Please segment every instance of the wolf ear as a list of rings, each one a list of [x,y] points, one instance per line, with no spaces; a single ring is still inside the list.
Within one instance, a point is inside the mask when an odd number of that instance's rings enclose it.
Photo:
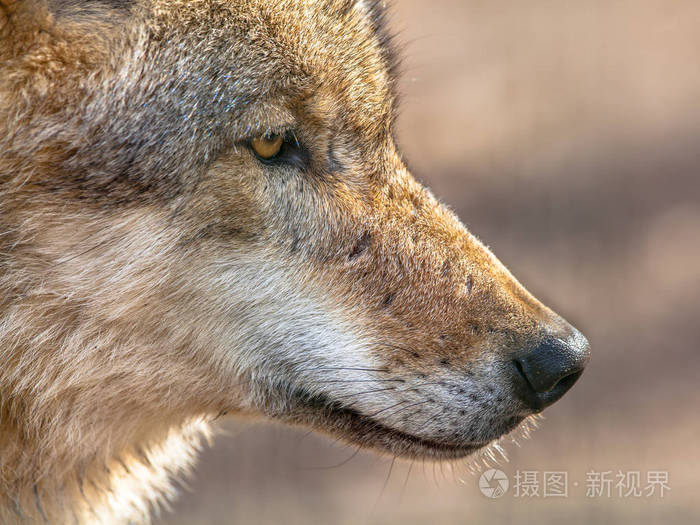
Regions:
[[[46,2],[42,0],[0,0],[0,60],[7,59],[18,54],[32,44],[40,31],[50,24],[50,16]]]

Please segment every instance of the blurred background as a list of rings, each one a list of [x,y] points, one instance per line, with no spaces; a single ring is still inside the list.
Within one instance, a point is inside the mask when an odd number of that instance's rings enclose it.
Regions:
[[[497,463],[511,483],[504,497],[490,500],[479,491],[479,464],[451,468],[381,459],[308,432],[271,425],[229,421],[203,458],[172,512],[160,515],[159,524],[379,524],[580,523],[700,523],[700,264],[700,2],[689,0],[462,0],[395,0],[391,22],[404,49],[403,101],[398,136],[412,172],[442,198],[536,296],[565,316],[589,337],[594,357],[582,379],[563,400],[549,408],[531,439],[504,445],[510,461]],[[543,497],[544,471],[564,471],[569,476],[567,497]],[[537,471],[540,496],[517,497],[514,485],[518,471]],[[642,496],[618,494],[617,473],[639,472]],[[667,472],[669,490],[649,496],[644,490],[649,471]],[[610,472],[611,494],[586,494],[595,473]]]

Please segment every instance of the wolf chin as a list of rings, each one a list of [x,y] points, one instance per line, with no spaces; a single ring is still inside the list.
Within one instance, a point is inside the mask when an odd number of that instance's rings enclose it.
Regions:
[[[407,171],[393,137],[397,64],[382,2],[366,0],[0,0],[0,523],[115,523],[148,521],[152,509],[174,494],[172,480],[189,468],[212,420],[225,414],[259,417],[315,429],[357,445],[393,456],[445,460],[464,457],[492,442],[561,397],[581,374],[590,353],[584,336],[533,297],[473,235]]]

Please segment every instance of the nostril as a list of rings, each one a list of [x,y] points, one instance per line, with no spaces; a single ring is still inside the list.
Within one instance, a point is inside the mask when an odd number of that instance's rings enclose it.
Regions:
[[[524,381],[533,391],[535,390],[533,386],[530,383],[524,370],[522,363],[519,360],[515,359],[517,360],[513,360],[513,364],[518,373]]]
[[[535,389],[529,380],[521,361],[517,359],[511,361],[514,371],[513,376],[513,385],[516,396],[529,407],[536,410],[540,410],[544,407],[542,402],[539,398]]]
[[[567,392],[580,376],[589,359],[589,350],[587,341],[576,331],[577,337],[571,337],[566,340],[554,337],[548,337],[527,351],[522,353],[512,361],[516,375],[514,383],[517,395],[531,408],[540,409],[554,402]]]
[[[584,370],[580,370],[577,372],[571,373],[558,381],[554,386],[552,390],[557,390],[555,391],[561,390],[565,393],[575,383],[582,374]]]
[[[549,338],[532,349],[517,359],[521,369],[528,382],[536,392],[546,392],[554,388],[562,379],[582,371],[588,360],[588,349],[576,347],[561,339],[555,338]]]

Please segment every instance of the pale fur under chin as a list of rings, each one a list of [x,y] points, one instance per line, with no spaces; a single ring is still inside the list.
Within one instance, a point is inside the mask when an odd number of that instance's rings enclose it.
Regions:
[[[203,419],[195,419],[178,426],[163,428],[160,437],[154,437],[151,443],[147,441],[137,447],[126,448],[118,456],[102,463],[98,460],[58,480],[46,478],[37,480],[31,487],[15,495],[9,494],[10,504],[0,507],[0,523],[97,523],[104,524],[147,523],[174,499],[178,491],[177,482],[188,474],[204,442],[210,440],[211,433],[208,423]],[[46,476],[58,476],[55,471]]]
[[[161,507],[168,508],[168,504],[177,494],[177,481],[189,472],[204,441],[210,441],[211,434],[209,425],[204,419],[198,419],[186,423],[180,427],[174,427],[169,430],[163,440],[139,452],[133,451],[113,461],[107,467],[109,473],[105,483],[108,490],[103,492],[97,491],[94,498],[87,498],[79,519],[87,523],[93,522],[106,523],[149,523],[152,515],[158,515]]]

